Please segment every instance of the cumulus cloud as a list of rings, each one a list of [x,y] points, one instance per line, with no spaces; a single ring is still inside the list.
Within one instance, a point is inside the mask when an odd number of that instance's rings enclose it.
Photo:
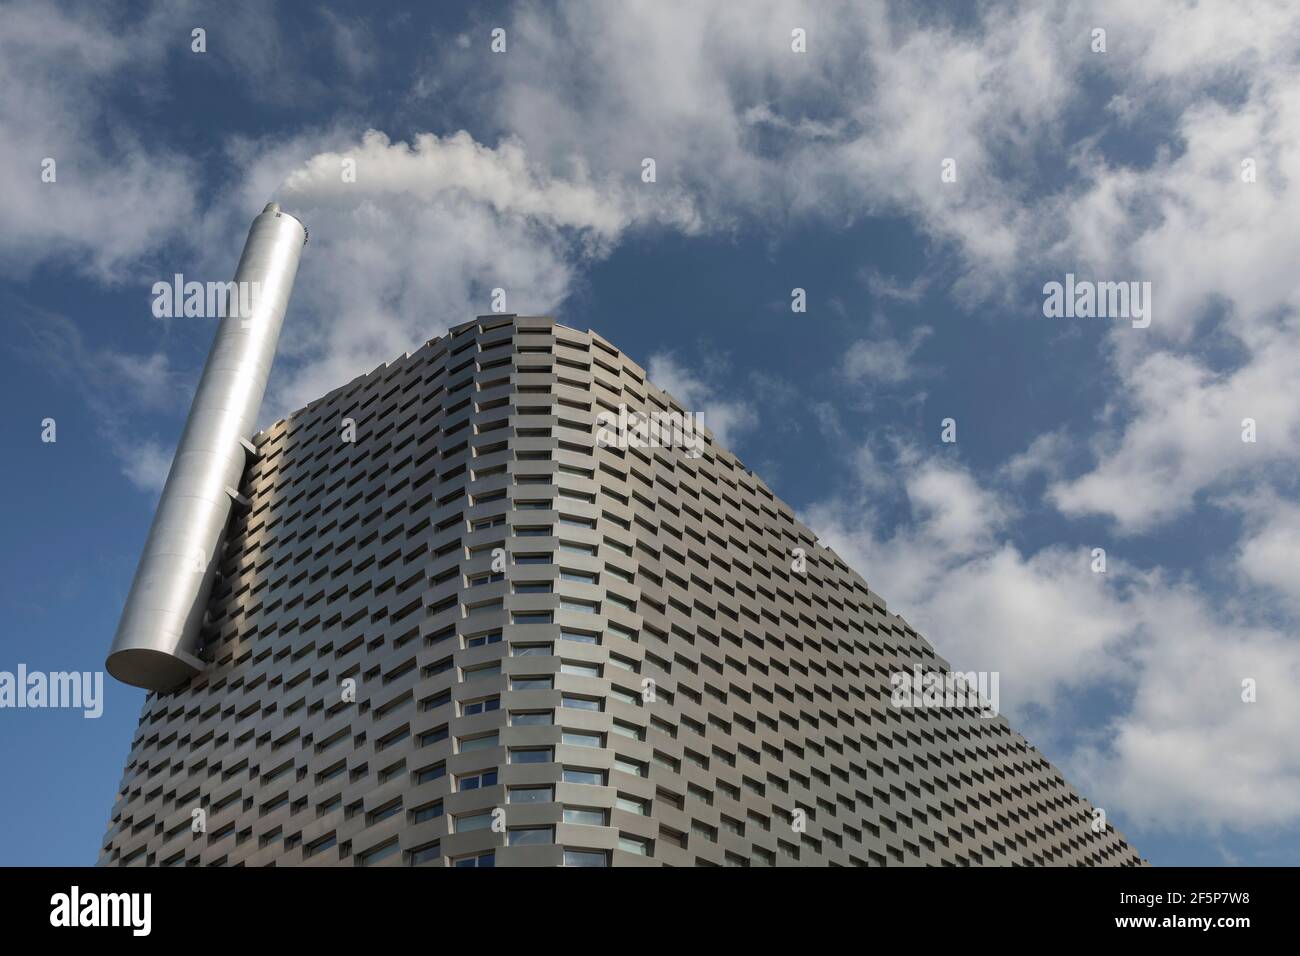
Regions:
[[[1016,511],[1000,493],[982,485],[962,466],[906,448],[883,469],[876,452],[858,448],[854,463],[869,462],[869,480],[859,488],[804,508],[804,518],[826,544],[859,570],[894,610],[935,641],[941,652],[958,668],[1002,671],[1004,708],[1022,723],[1028,720],[1045,734],[1060,730],[1033,716],[1032,707],[1051,709],[1058,696],[1105,675],[1116,675],[1112,653],[1134,633],[1122,610],[1119,574],[1093,574],[1087,548],[1050,547],[1028,555],[1015,546],[1008,533]],[[894,476],[907,504],[902,517],[889,524],[887,509],[880,507],[883,471]]]
[[[914,377],[919,372],[912,355],[934,331],[930,326],[915,327],[905,340],[890,336],[884,322],[873,323],[873,334],[871,338],[857,340],[849,345],[840,361],[840,371],[850,383],[856,386],[888,386],[901,384]]]
[[[0,204],[6,225],[0,232],[0,273],[21,277],[43,262],[54,261],[104,282],[119,282],[161,245],[178,239],[197,205],[193,182],[194,163],[157,142],[146,141],[114,112],[106,115],[105,91],[134,77],[149,77],[158,66],[165,48],[158,40],[162,25],[158,12],[120,19],[107,12],[19,0],[0,7],[0,153]],[[43,181],[47,160],[53,160],[53,182]]]
[[[671,352],[660,352],[651,356],[647,369],[648,378],[652,383],[678,400],[686,411],[701,413],[703,425],[712,432],[716,440],[733,452],[744,433],[757,425],[758,417],[753,407],[740,401],[721,398],[715,377],[683,365]]]
[[[907,450],[883,469],[875,453],[867,452],[870,481],[804,509],[803,516],[813,530],[888,599],[890,607],[927,635],[957,669],[999,671],[1003,709],[1032,740],[1060,752],[1068,775],[1105,806],[1122,808],[1130,820],[1150,829],[1224,831],[1294,824],[1300,813],[1300,748],[1290,731],[1300,717],[1293,686],[1300,677],[1300,651],[1284,626],[1253,622],[1251,609],[1235,602],[1216,603],[1188,582],[1109,554],[1105,573],[1095,572],[1090,547],[1051,545],[1030,552],[1014,542],[1014,508],[960,465]],[[1239,558],[1240,569],[1264,585],[1294,592],[1293,564],[1272,565],[1295,557],[1300,526],[1289,514],[1282,525],[1269,524],[1248,540]],[[882,470],[902,485],[908,510],[891,524],[880,506]],[[1116,703],[1082,724],[1072,702],[1099,692]],[[1246,678],[1259,684],[1256,703],[1241,699]]]

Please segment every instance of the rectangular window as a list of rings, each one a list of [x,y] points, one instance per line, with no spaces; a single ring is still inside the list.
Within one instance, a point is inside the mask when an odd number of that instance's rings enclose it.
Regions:
[[[535,712],[512,712],[510,716],[511,726],[549,725],[553,723],[552,713],[548,711],[537,711]]]
[[[422,784],[443,777],[446,772],[445,762],[440,762],[436,764],[417,771],[416,774],[416,784]]]
[[[553,788],[548,786],[540,787],[513,787],[508,790],[508,803],[543,803],[552,801],[554,793]]]
[[[609,866],[607,853],[603,851],[567,849],[564,852],[564,867],[605,867]]]
[[[530,827],[528,828],[512,828],[507,831],[507,846],[546,845],[554,842],[554,831],[552,827]]]
[[[313,856],[336,845],[337,841],[335,832],[329,834],[320,838],[305,846],[303,856],[306,858]]]
[[[456,833],[472,832],[491,828],[493,815],[491,811],[460,815],[454,818]]]
[[[619,795],[616,799],[616,807],[622,810],[640,815],[648,815],[649,809],[649,801],[638,798]]]
[[[465,753],[498,747],[498,733],[493,733],[475,737],[458,739],[458,753]]]
[[[637,837],[620,835],[618,842],[618,848],[623,851],[642,856],[649,856],[651,847],[650,841],[642,838]]]
[[[608,823],[606,811],[599,809],[571,808],[565,808],[563,812],[563,823],[570,824],[596,826],[604,826]]]
[[[637,761],[628,760],[624,758],[615,758],[614,766],[616,770],[636,776],[641,777],[646,776],[646,768],[645,764]]]
[[[551,656],[553,653],[553,646],[549,643],[539,644],[512,644],[511,647],[512,656],[518,657],[527,656]]]
[[[645,741],[645,732],[642,728],[619,721],[615,720],[612,724],[612,728],[615,733],[628,738],[640,741]]]
[[[457,779],[457,791],[469,791],[495,785],[497,781],[497,769],[492,769],[477,773],[461,775]]]
[[[562,743],[566,745],[584,747],[593,747],[598,748],[603,746],[603,738],[602,734],[580,733],[567,731],[562,734]]]
[[[448,735],[448,726],[445,724],[431,730],[423,733],[419,736],[419,742],[421,747],[427,746],[441,741],[447,739]]]
[[[509,752],[509,762],[513,764],[523,764],[552,762],[553,756],[551,748],[511,748]]]
[[[545,689],[550,691],[553,687],[553,681],[551,677],[531,676],[525,677],[513,677],[511,680],[511,689],[515,691],[524,690]]]
[[[399,798],[371,812],[367,816],[367,824],[372,825],[397,814],[402,810],[402,800]]]
[[[501,672],[501,666],[499,661],[463,669],[463,675],[464,681],[471,681],[499,675]]]
[[[499,709],[500,703],[500,699],[498,695],[492,696],[473,701],[464,702],[462,705],[462,716],[472,716]]]
[[[489,852],[459,858],[454,861],[453,866],[457,868],[491,868],[495,866],[495,858],[494,851],[487,851]]]
[[[549,611],[516,611],[512,613],[512,623],[517,625],[532,624],[547,624],[552,623],[553,613]]]
[[[400,843],[396,837],[378,846],[357,855],[357,862],[359,866],[372,866],[383,860],[393,856],[400,850]]]
[[[566,768],[562,772],[562,781],[568,783],[604,786],[606,782],[606,775],[604,771],[596,770]]]
[[[414,866],[426,865],[439,859],[441,855],[439,842],[434,842],[411,850],[408,856],[409,865]]]
[[[431,803],[415,808],[412,812],[412,822],[417,824],[441,817],[444,811],[443,800],[438,800]]]
[[[580,697],[566,694],[562,696],[562,706],[568,708],[572,709],[598,712],[602,710],[602,701],[599,699]]]

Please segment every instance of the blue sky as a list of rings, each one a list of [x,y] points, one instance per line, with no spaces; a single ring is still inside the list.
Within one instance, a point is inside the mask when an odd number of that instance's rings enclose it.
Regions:
[[[0,670],[100,670],[214,326],[210,320],[153,318],[149,290],[178,272],[201,281],[229,279],[250,220],[273,197],[304,217],[311,232],[263,414],[265,423],[490,307],[490,290],[504,287],[510,312],[546,312],[611,339],[692,409],[956,666],[1000,672],[1002,710],[1157,864],[1290,864],[1300,859],[1300,643],[1300,540],[1297,286],[1293,278],[1300,192],[1287,173],[1300,167],[1299,13],[1282,4],[1094,3],[1047,12],[1035,4],[693,3],[486,4],[406,13],[360,4],[0,3],[0,311],[4,324]],[[0,711],[0,863],[93,863],[144,693],[109,681],[101,719],[70,711]],[[1150,281],[1153,322],[1043,316],[1043,285],[1069,274],[1096,281]],[[42,419],[57,420],[57,443],[40,441]],[[807,312],[791,312],[791,289],[806,289]],[[942,419],[956,419],[957,442],[940,441]],[[191,51],[192,29],[206,29],[206,52]],[[56,160],[56,182],[40,181],[44,158]],[[1246,417],[1256,420],[1257,442],[1240,441]],[[806,31],[807,52],[790,49],[793,29]],[[656,160],[656,182],[641,181],[644,158]],[[1108,554],[1104,575],[1090,567],[1096,547]],[[943,160],[956,160],[956,182],[941,181]],[[1256,702],[1242,702],[1242,680],[1256,681]]]

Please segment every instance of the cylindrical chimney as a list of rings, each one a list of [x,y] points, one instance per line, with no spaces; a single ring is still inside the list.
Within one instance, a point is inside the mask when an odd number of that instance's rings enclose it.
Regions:
[[[201,629],[232,502],[239,489],[245,465],[245,442],[255,434],[259,412],[282,324],[307,234],[304,225],[273,202],[253,221],[235,276],[235,281],[202,375],[106,663],[109,673],[121,681],[161,692],[172,690],[206,667],[198,655]]]

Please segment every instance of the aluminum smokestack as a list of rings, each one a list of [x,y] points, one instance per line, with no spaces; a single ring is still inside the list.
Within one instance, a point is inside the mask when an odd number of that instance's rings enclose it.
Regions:
[[[161,692],[174,689],[207,666],[199,656],[200,633],[233,500],[238,493],[245,465],[247,441],[255,434],[260,408],[307,232],[303,224],[272,201],[253,222],[235,275],[234,293],[227,296],[228,303],[247,302],[247,309],[227,306],[208,356],[105,666],[119,681]]]

